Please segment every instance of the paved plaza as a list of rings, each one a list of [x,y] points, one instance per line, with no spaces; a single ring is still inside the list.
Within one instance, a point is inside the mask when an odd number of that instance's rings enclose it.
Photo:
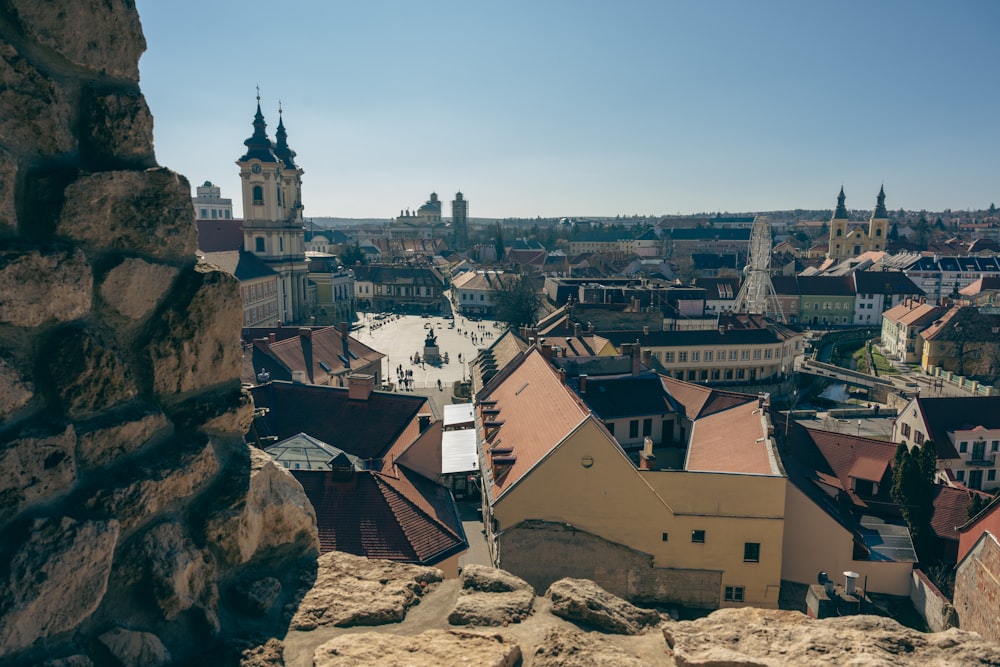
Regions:
[[[459,315],[452,320],[434,316],[424,317],[417,315],[387,315],[383,320],[371,313],[359,313],[359,322],[364,326],[351,332],[358,341],[387,356],[383,361],[382,371],[386,382],[394,383],[397,391],[401,390],[399,369],[412,372],[412,389],[436,388],[439,379],[446,390],[453,384],[469,378],[469,362],[477,355],[479,350],[489,347],[502,332],[493,321],[473,322]],[[431,326],[436,337],[440,355],[448,354],[448,360],[437,365],[413,362],[414,354],[423,355],[425,339]]]

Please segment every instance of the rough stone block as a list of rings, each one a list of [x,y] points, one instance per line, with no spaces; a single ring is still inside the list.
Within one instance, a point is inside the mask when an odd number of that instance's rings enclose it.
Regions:
[[[50,500],[69,490],[76,481],[77,471],[74,455],[76,436],[72,425],[59,432],[42,434],[28,431],[4,444],[0,450],[0,524],[6,523],[24,509],[38,502]]]
[[[298,481],[285,469],[275,464],[269,455],[259,449],[247,447],[250,453],[250,472],[249,485],[245,493],[239,494],[235,504],[212,515],[207,522],[206,531],[208,540],[222,561],[228,564],[242,564],[252,559],[255,555],[268,549],[297,544],[300,553],[317,553],[319,549],[315,511]]]
[[[35,391],[33,383],[21,373],[19,369],[10,364],[0,357],[0,424],[18,410],[22,408],[30,402],[34,395]]]
[[[7,575],[6,581],[0,583],[0,657],[29,647],[37,640],[76,628],[96,610],[105,594],[120,527],[115,520],[80,522],[64,516],[61,520],[49,519],[36,520],[24,544],[17,550],[8,566],[3,568]]]
[[[17,218],[15,206],[16,196],[16,180],[19,169],[16,159],[7,151],[0,149],[0,237],[13,236],[17,231]]]
[[[168,290],[179,272],[175,267],[147,262],[141,259],[127,258],[120,264],[109,271],[100,286],[100,296],[114,310],[132,320],[138,320],[148,315]]]
[[[215,582],[215,565],[209,554],[197,548],[186,535],[183,526],[176,522],[166,522],[154,526],[141,537],[134,555],[136,562],[141,564],[155,600],[165,619],[172,620],[179,614],[193,607],[201,608],[213,626],[218,627],[217,611],[219,596]]]
[[[238,281],[230,275],[203,265],[198,265],[186,270],[178,280],[166,308],[152,327],[149,354],[152,364],[153,390],[163,400],[174,402],[184,394],[239,379],[243,359],[238,334],[242,318]]]
[[[159,168],[143,171],[122,171],[102,172],[81,177],[65,189],[65,202],[55,231],[63,236],[93,247],[116,249],[162,259],[186,260],[195,258],[197,236],[189,185],[186,179],[166,169]]]
[[[76,142],[71,130],[71,108],[65,92],[60,85],[35,68],[10,45],[0,40],[0,90],[4,91],[0,98],[0,134],[6,147],[18,153],[26,155],[57,155],[70,152],[76,148]],[[39,5],[48,5],[51,3],[29,3]]]
[[[114,657],[122,667],[160,667],[169,663],[171,659],[169,652],[158,637],[152,633],[144,632],[119,627],[99,635],[98,640]]]
[[[92,90],[86,90],[83,107],[84,120],[80,137],[81,153],[86,167],[94,171],[126,167],[145,168],[156,167],[156,162],[153,147],[153,119],[143,96],[138,90],[117,91],[104,93]]]
[[[72,325],[54,332],[45,354],[45,363],[56,393],[68,416],[74,419],[85,418],[136,397],[137,389],[129,371],[114,343],[88,329]]]
[[[128,482],[111,489],[101,490],[87,502],[88,506],[119,518],[123,531],[129,531],[170,504],[189,497],[204,489],[218,472],[219,464],[211,444],[206,442],[201,445],[169,451],[163,460],[145,459],[142,468],[133,475]]]
[[[375,664],[388,665],[406,665],[410,667],[439,667],[443,665],[473,664],[483,667],[513,667],[522,663],[521,647],[512,640],[497,634],[490,635],[479,633],[451,630],[430,630],[411,637],[374,633],[351,634],[333,639],[319,646],[314,652],[312,664],[316,667],[364,667]]]
[[[79,432],[77,442],[77,455],[78,465],[83,469],[91,469],[109,464],[119,457],[127,455],[141,448],[154,439],[161,437],[165,438],[172,435],[173,430],[165,415],[156,411],[133,419],[122,416],[123,421],[107,426],[92,427],[88,430]]]
[[[90,267],[83,252],[59,247],[32,248],[0,247],[0,323],[33,328],[48,322],[64,322],[81,318],[90,311],[93,297],[93,279]]]
[[[54,51],[71,63],[101,74],[138,81],[139,77],[138,61],[147,46],[133,0],[77,0],[73,2],[39,2],[32,0],[9,0],[25,33],[43,46]]]

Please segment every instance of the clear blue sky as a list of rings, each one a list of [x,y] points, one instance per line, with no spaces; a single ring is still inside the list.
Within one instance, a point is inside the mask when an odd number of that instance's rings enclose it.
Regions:
[[[432,190],[447,202],[461,189],[474,217],[661,214],[833,207],[842,184],[849,208],[871,209],[883,181],[890,209],[971,209],[1000,203],[1000,6],[996,0],[837,2],[743,0],[702,2],[553,0],[456,1],[310,0],[271,1],[137,0],[149,49],[140,61],[141,87],[154,114],[157,160],[198,184],[211,179],[240,207],[237,168],[255,111],[256,85],[272,140],[280,98],[291,147],[305,171],[303,193],[306,216],[390,217],[424,202]]]

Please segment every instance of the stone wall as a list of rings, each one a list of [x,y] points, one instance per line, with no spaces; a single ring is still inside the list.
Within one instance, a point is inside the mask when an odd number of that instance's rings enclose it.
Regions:
[[[654,567],[651,555],[626,547],[566,524],[540,521],[526,521],[502,532],[499,537],[500,567],[530,582],[538,593],[544,592],[553,582],[565,577],[592,580],[606,590],[635,603],[671,603],[694,608],[719,609],[722,586],[722,572],[717,570],[703,570]]]
[[[181,662],[280,619],[301,570],[288,566],[263,601],[245,602],[264,572],[316,556],[315,517],[297,482],[263,455],[252,455],[242,440],[254,408],[239,384],[241,307],[236,279],[195,261],[196,235],[188,181],[155,163],[151,116],[138,85],[138,60],[146,46],[133,0],[7,0],[0,5],[0,447],[0,660],[34,664],[78,654],[73,664],[107,663],[113,655],[122,664]]]
[[[1000,609],[1000,543],[992,533],[986,532],[976,543],[959,564],[956,574],[954,601],[954,606],[958,614],[961,629],[977,632],[989,641],[1000,643],[1000,623],[998,623],[998,609]]]
[[[910,599],[917,611],[924,619],[931,631],[940,632],[958,625],[958,619],[954,608],[949,600],[945,597],[922,571],[915,568],[912,573],[912,584],[910,592]]]

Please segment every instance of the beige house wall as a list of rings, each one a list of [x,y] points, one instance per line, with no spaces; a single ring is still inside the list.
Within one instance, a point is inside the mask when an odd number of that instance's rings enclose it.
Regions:
[[[775,375],[784,375],[792,373],[795,357],[803,351],[802,337],[797,336],[785,341],[758,345],[744,344],[727,344],[675,346],[644,346],[644,352],[648,350],[672,377],[688,381],[724,382],[729,381],[751,381],[750,370],[755,370],[756,380],[769,378]],[[711,353],[711,361],[705,361],[707,351]],[[735,352],[736,359],[730,359],[731,352]],[[724,352],[724,359],[719,360],[720,352]],[[694,360],[694,353],[698,353],[698,361]],[[685,360],[681,360],[681,354],[687,355]],[[769,351],[772,358],[766,358]],[[689,377],[692,371],[696,377]],[[739,377],[741,370],[744,377]]]
[[[912,563],[903,563],[872,561],[858,561],[853,559],[853,535],[789,481],[786,495],[784,544],[782,551],[782,565],[781,578],[793,582],[808,584],[817,583],[817,573],[824,571],[837,583],[843,585],[845,570],[860,573],[858,586],[866,586],[869,592],[903,596],[909,596],[912,574]]]
[[[607,540],[653,556],[654,567],[723,571],[722,586],[744,586],[745,604],[776,608],[780,583],[785,479],[776,477],[670,471],[638,471],[593,418],[587,420],[546,458],[494,505],[495,528],[502,531],[529,519],[567,523]],[[745,541],[760,544],[760,562],[743,563]],[[692,543],[694,530],[705,531],[705,543]],[[505,566],[503,552],[498,555],[501,568]],[[722,607],[723,589],[717,593]]]

